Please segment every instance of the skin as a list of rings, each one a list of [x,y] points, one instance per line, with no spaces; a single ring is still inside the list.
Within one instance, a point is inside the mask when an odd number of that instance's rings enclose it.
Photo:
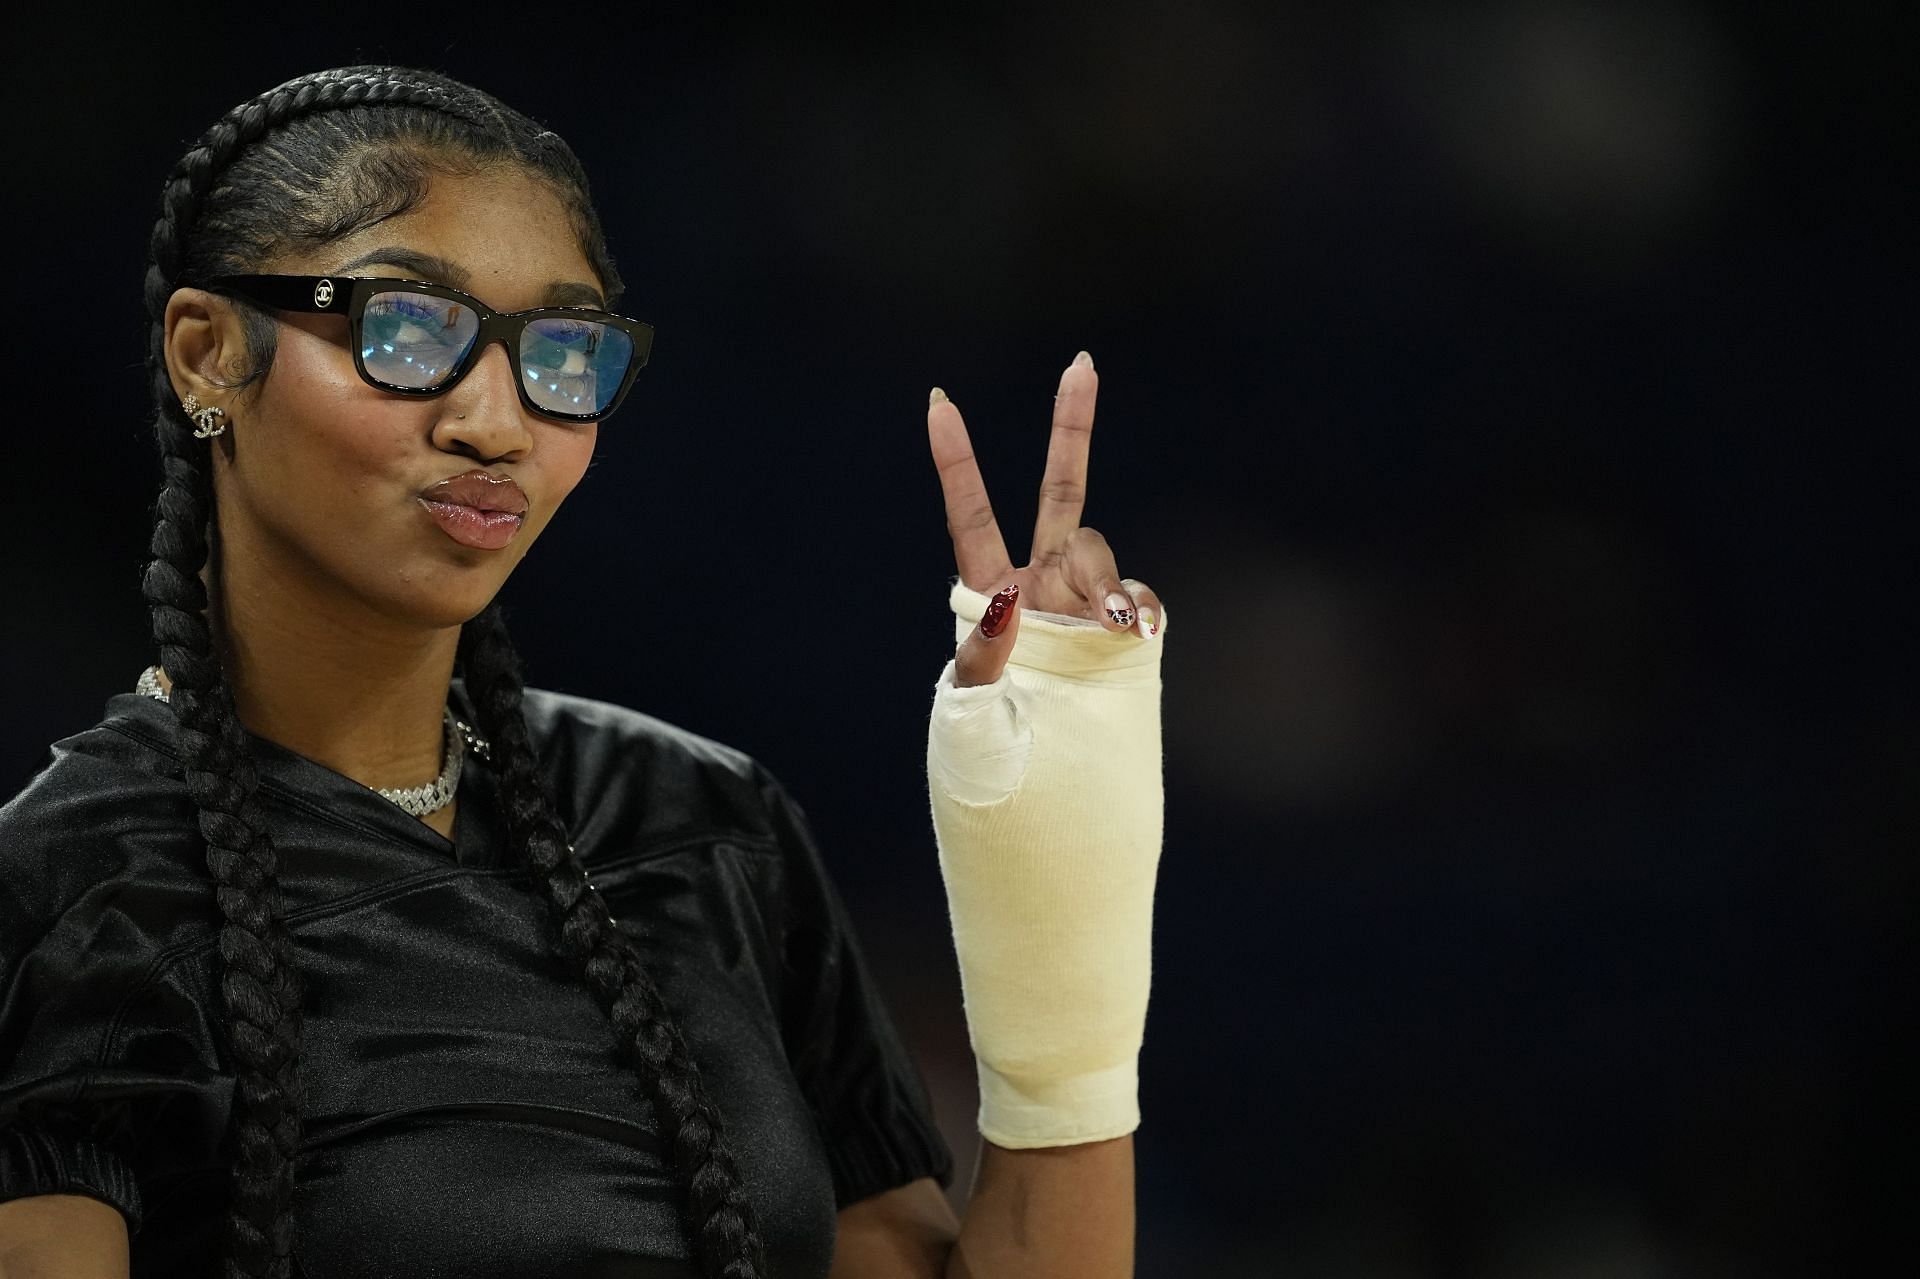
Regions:
[[[1121,1279],[1134,1273],[1135,1149],[1131,1134],[1106,1141],[1037,1149],[1007,1150],[983,1139],[964,1219],[957,1219],[936,1181],[927,1177],[843,1208],[831,1279]],[[941,482],[959,576],[966,586],[989,595],[1013,583],[1022,588],[1002,631],[990,639],[977,624],[955,654],[955,684],[964,687],[997,681],[1010,658],[1023,607],[1096,620],[1108,631],[1130,630],[1107,611],[1112,604],[1160,618],[1159,595],[1140,581],[1121,577],[1106,539],[1081,523],[1098,378],[1085,352],[1062,375],[1053,410],[1050,440],[1028,563],[1015,568],[1006,549],[958,407],[936,388],[928,409],[929,444]]]
[[[99,1200],[83,1195],[42,1195],[0,1203],[0,1279],[127,1279],[130,1268],[130,1245],[125,1220],[117,1209]]]
[[[227,431],[210,439],[218,518],[218,572],[208,575],[240,718],[252,730],[376,789],[417,785],[440,772],[442,720],[461,625],[491,601],[583,476],[593,454],[598,426],[554,421],[525,410],[516,393],[506,349],[492,344],[462,382],[441,396],[414,400],[368,386],[354,370],[344,316],[280,314],[278,350],[268,376],[239,393],[224,388],[249,366],[240,319],[225,298],[181,288],[166,311],[166,359],[175,392],[227,410]],[[341,269],[370,252],[394,246],[439,258],[456,270],[448,282],[501,311],[596,299],[600,288],[560,199],[537,178],[511,169],[435,178],[420,206],[309,254],[289,253],[260,265],[261,272],[417,276],[417,270],[381,263]],[[423,487],[476,467],[516,480],[529,500],[527,519],[512,542],[497,551],[464,547],[447,536],[416,501]],[[450,838],[455,810],[451,804],[422,819]]]
[[[942,486],[948,526],[962,583],[988,595],[1017,583],[1019,596],[1002,632],[990,639],[977,625],[956,653],[955,686],[964,687],[997,681],[1012,651],[1023,608],[1096,620],[1109,631],[1129,631],[1143,609],[1157,619],[1162,610],[1158,594],[1141,582],[1120,576],[1112,550],[1098,530],[1081,525],[1098,380],[1090,355],[1082,351],[1063,373],[1055,398],[1049,444],[1028,564],[1016,568],[1010,559],[959,409],[936,387],[928,409],[929,444]],[[1109,608],[1129,609],[1129,621],[1116,620]]]
[[[166,360],[176,393],[227,409],[229,430],[212,439],[220,570],[206,575],[241,719],[250,729],[373,787],[409,786],[439,771],[441,722],[460,626],[492,598],[585,472],[597,429],[547,420],[521,408],[504,350],[492,347],[459,387],[431,400],[388,396],[358,379],[339,316],[284,316],[272,373],[242,393],[223,388],[247,367],[240,321],[223,298],[183,288],[166,310]],[[1131,1135],[1103,1142],[1015,1151],[984,1141],[963,1221],[928,1177],[841,1210],[832,1279],[1119,1279],[1134,1272],[1134,1152]],[[1008,556],[958,408],[936,391],[927,425],[961,581],[984,594],[1018,582],[1022,593],[1003,631],[990,639],[977,626],[956,652],[956,682],[965,687],[998,679],[1012,650],[1022,607],[1094,619],[1111,631],[1131,629],[1106,611],[1110,602],[1159,617],[1159,597],[1141,582],[1121,578],[1104,537],[1081,523],[1097,378],[1089,359],[1071,364],[1061,378],[1029,563],[1016,567]],[[559,200],[538,181],[512,171],[436,179],[420,207],[310,255],[277,257],[261,271],[331,275],[367,251],[395,245],[444,259],[467,277],[445,279],[500,311],[555,301],[554,286],[595,281]],[[127,1275],[125,1224],[110,1206],[82,1196],[44,1196],[0,1205],[0,1273],[53,1277]],[[419,489],[477,465],[517,480],[531,503],[526,524],[506,549],[486,552],[454,544],[416,505]],[[451,835],[452,805],[423,820]],[[353,273],[419,275],[396,266],[364,266]],[[75,1237],[99,1241],[91,1256],[72,1250]]]

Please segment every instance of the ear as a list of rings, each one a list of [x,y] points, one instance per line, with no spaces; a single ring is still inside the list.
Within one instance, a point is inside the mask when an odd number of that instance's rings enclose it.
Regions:
[[[233,394],[232,383],[248,369],[250,359],[241,318],[227,298],[199,289],[181,287],[170,296],[164,318],[164,353],[168,374],[176,395],[182,401],[191,393],[204,405],[225,405]]]

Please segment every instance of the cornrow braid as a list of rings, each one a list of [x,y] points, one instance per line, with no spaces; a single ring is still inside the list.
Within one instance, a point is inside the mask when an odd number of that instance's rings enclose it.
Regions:
[[[477,90],[435,73],[388,67],[351,67],[299,77],[231,110],[179,161],[164,187],[143,290],[151,322],[148,361],[163,479],[142,587],[179,728],[186,784],[195,806],[222,919],[217,976],[237,1084],[228,1151],[234,1168],[223,1273],[230,1279],[291,1279],[295,1265],[294,1171],[306,1100],[300,1071],[304,994],[284,913],[274,841],[255,803],[257,770],[222,662],[201,573],[216,548],[211,462],[175,394],[165,361],[165,312],[175,288],[214,270],[248,271],[287,243],[323,244],[417,202],[433,172],[503,161],[549,180],[568,202],[583,247],[613,299],[620,286],[578,161],[560,138]],[[685,1193],[682,1218],[702,1273],[715,1279],[757,1279],[765,1274],[763,1246],[733,1158],[678,1027],[634,947],[590,890],[537,766],[522,709],[521,667],[496,602],[463,627],[459,650],[484,731],[501,752],[509,838],[521,847],[553,910],[562,950],[576,960],[615,1027],[615,1056],[634,1067],[647,1088]],[[274,327],[264,315],[239,305],[256,379],[272,361]]]
[[[170,680],[188,789],[195,803],[223,921],[219,942],[221,992],[235,1065],[236,1101],[227,1275],[288,1279],[294,1241],[293,1174],[305,1104],[298,1071],[303,1028],[301,985],[292,961],[273,840],[253,809],[258,777],[205,616],[208,596],[198,574],[208,555],[207,533],[213,504],[209,466],[172,391],[164,357],[164,313],[184,249],[207,189],[240,150],[300,115],[367,100],[433,100],[438,90],[413,91],[394,79],[348,76],[295,81],[231,111],[179,162],[164,191],[162,216],[153,231],[145,294],[151,323],[149,353],[164,477],[143,585],[156,645]]]
[[[520,847],[543,886],[559,930],[563,953],[583,966],[588,985],[614,1023],[621,1061],[634,1063],[650,1092],[660,1132],[669,1135],[677,1174],[688,1189],[681,1215],[705,1273],[727,1279],[751,1279],[765,1274],[762,1242],[732,1157],[722,1137],[720,1118],[705,1096],[700,1074],[666,1005],[631,940],[616,925],[571,847],[532,747],[522,708],[522,667],[497,600],[462,629],[460,657],[480,728],[498,754],[508,840]]]

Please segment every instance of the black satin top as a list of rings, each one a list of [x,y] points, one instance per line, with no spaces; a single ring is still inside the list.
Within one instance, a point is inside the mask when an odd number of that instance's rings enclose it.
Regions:
[[[698,1274],[678,1218],[680,1192],[639,1077],[614,1059],[612,1024],[557,946],[547,905],[502,839],[495,776],[471,753],[461,780],[452,842],[352,778],[257,736],[258,812],[273,832],[297,963],[305,981],[304,1139],[296,1166],[299,1269],[311,1279],[374,1275],[685,1279]],[[676,1016],[726,1128],[778,1279],[821,1279],[830,1269],[838,1207],[925,1176],[950,1185],[953,1158],[933,1120],[924,1084],[894,1029],[801,811],[765,768],[740,752],[624,707],[530,688],[526,719],[573,843],[621,927],[635,939]],[[45,1193],[85,1193],[118,1207],[130,1222],[134,1275],[215,1275],[223,1246],[235,1081],[213,971],[220,921],[167,704],[128,692],[109,699],[103,723],[53,745],[51,761],[0,812],[0,1200]],[[456,679],[454,710],[471,723],[471,705]]]

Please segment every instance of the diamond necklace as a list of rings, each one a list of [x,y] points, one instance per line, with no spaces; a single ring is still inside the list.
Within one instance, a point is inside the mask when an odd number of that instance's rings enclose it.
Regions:
[[[478,736],[469,725],[457,719],[450,706],[445,709],[443,722],[445,746],[443,767],[439,776],[430,782],[415,787],[400,789],[378,789],[378,793],[412,815],[423,816],[442,808],[453,799],[463,767],[465,751],[470,748],[483,758],[491,757],[487,741]],[[137,681],[135,692],[170,704],[170,695],[158,682],[160,668],[156,665],[147,667]]]

